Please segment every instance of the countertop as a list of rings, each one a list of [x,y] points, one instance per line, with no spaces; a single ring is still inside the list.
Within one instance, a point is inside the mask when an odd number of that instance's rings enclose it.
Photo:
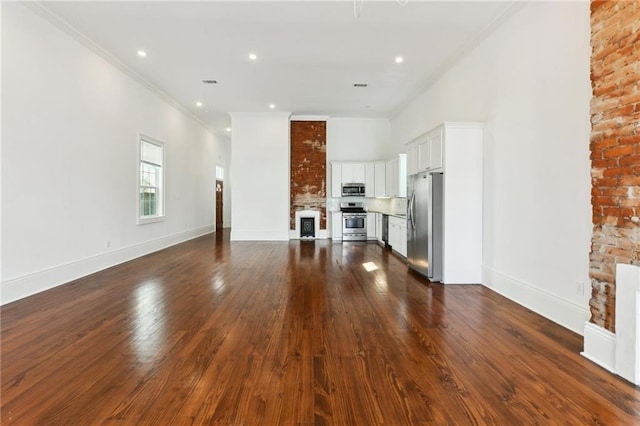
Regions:
[[[369,213],[378,213],[390,216],[392,216],[404,219],[406,218],[406,214],[404,213],[394,213],[383,211],[372,210],[368,210]]]

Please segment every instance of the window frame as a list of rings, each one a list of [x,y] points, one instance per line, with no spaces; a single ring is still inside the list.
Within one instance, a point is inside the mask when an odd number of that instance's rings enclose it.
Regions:
[[[166,154],[165,143],[141,133],[138,134],[137,179],[136,192],[137,224],[141,225],[160,222],[164,221],[165,217],[165,213],[166,161]],[[154,165],[160,167],[159,180],[159,184],[157,187],[157,196],[156,215],[143,216],[141,210],[141,191],[144,188],[141,181],[142,171],[142,165],[143,161],[142,156],[143,143],[155,145],[161,148],[162,152],[162,165]]]

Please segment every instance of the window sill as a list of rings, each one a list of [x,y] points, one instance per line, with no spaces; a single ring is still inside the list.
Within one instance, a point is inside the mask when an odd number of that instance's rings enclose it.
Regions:
[[[137,225],[142,225],[160,222],[164,221],[165,216],[155,216],[153,217],[147,217],[141,218],[143,217],[138,217],[137,221]]]

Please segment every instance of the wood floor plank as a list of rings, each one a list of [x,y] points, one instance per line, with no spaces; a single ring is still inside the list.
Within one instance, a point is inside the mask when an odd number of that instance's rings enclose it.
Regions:
[[[640,390],[581,357],[582,338],[480,285],[446,286],[430,283],[410,272],[399,257],[376,244],[356,243],[333,244],[329,241],[229,242],[226,232],[196,239],[1,307],[1,424],[31,425],[152,424],[294,425],[595,424],[619,425],[640,424]],[[362,265],[372,261],[379,269],[368,272]]]

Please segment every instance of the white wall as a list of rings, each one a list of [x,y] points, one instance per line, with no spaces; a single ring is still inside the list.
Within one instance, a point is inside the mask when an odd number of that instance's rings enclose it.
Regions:
[[[332,187],[331,161],[365,161],[386,160],[391,157],[390,130],[390,123],[388,119],[361,118],[328,118],[327,123],[327,163],[326,167],[327,175],[326,180],[328,189]],[[339,210],[339,200],[328,199],[327,207],[329,211]]]
[[[591,231],[589,139],[590,65],[589,2],[538,2],[525,5],[395,117],[392,121],[391,130],[396,152],[403,152],[405,143],[444,121],[485,121],[484,174],[484,284],[528,307],[579,333],[588,317],[588,259]],[[585,294],[576,294],[577,281],[585,284]]]
[[[233,183],[232,200],[232,219],[231,240],[289,240],[289,189],[290,185],[289,174],[290,150],[289,136],[290,130],[289,117],[291,113],[231,113],[232,129],[231,154],[231,178]]]
[[[215,136],[194,119],[63,31],[21,4],[4,2],[2,8],[2,295],[3,303],[37,292],[138,256],[213,230],[215,210],[215,162],[218,146]],[[160,223],[136,225],[138,132],[166,143],[166,219]]]
[[[328,118],[327,123],[327,161],[364,161],[385,160],[391,158],[390,145],[390,122],[386,119],[348,118]]]

